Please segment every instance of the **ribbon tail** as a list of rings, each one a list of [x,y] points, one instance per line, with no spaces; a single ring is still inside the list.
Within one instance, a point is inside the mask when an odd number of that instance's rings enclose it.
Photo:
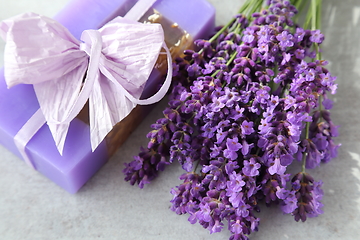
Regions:
[[[95,81],[93,89],[91,94],[89,98],[89,108],[90,128],[91,144],[93,152],[100,143],[101,143],[108,133],[112,130],[113,126],[119,122],[129,114],[136,104],[128,100],[125,96],[112,82],[108,81],[106,77],[102,74],[100,74],[99,81]]]
[[[82,82],[80,81],[85,73],[88,65],[83,64],[74,70],[63,76],[57,79],[33,85],[41,110],[46,120],[59,153],[62,154],[69,125],[72,119],[67,119],[78,99],[79,93],[81,90]],[[77,82],[73,80],[77,78]]]
[[[26,152],[26,145],[46,122],[46,121],[42,112],[39,108],[33,115],[22,127],[15,136],[14,139],[15,144],[21,155],[26,163],[34,169],[35,169],[35,167],[33,163],[30,159]]]
[[[68,130],[70,124],[68,123],[56,124],[48,123],[49,128],[51,132],[57,148],[61,156],[63,153],[63,151],[66,138]]]

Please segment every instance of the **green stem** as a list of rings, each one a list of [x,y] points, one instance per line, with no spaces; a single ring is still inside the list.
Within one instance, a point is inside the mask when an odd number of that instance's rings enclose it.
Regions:
[[[307,16],[306,14],[305,24],[304,22],[303,27],[304,29],[308,29],[311,21],[312,16],[310,15],[312,15],[311,11],[308,11]]]
[[[260,8],[263,2],[263,0],[257,0],[254,4],[254,0],[247,0],[241,7],[239,11],[237,12],[246,15],[248,17],[250,17],[259,7],[260,4]]]
[[[292,0],[291,3],[295,6],[298,11],[298,14],[295,15],[293,19],[294,19],[294,22],[299,22],[300,13],[302,12],[306,4],[306,1],[304,1]]]
[[[317,3],[317,7],[316,24],[316,29],[321,29],[321,14],[322,4],[322,0],[318,0]],[[320,53],[319,48],[317,44],[317,59],[320,60],[322,59],[321,52]]]
[[[321,18],[322,0],[311,0],[310,8],[308,11],[305,22],[303,28],[307,29],[311,22],[311,30],[321,29]],[[305,173],[306,167],[306,162],[307,154],[308,153],[304,152],[302,158],[302,172]],[[319,50],[319,47],[317,43],[314,43],[314,47],[316,51],[316,58],[317,60],[321,60],[321,54]],[[305,135],[305,139],[306,141],[310,141],[309,136],[309,132],[310,124],[308,121],[306,124]],[[322,96],[320,96],[319,99],[319,110],[321,113],[322,107]],[[293,0],[296,1],[302,1],[300,0]]]
[[[247,0],[241,7],[238,12],[240,14],[244,12],[249,6],[251,3],[251,1]]]
[[[312,26],[311,30],[316,30],[317,24],[317,2],[319,1],[315,0],[312,0],[311,5],[311,16],[312,14],[311,18]]]
[[[210,76],[214,78],[220,71],[221,70],[218,70],[214,72],[214,73]]]
[[[322,13],[321,15],[322,5],[322,0],[318,0],[317,13],[317,23],[316,25],[317,29],[321,29],[321,17]]]
[[[262,4],[263,0],[257,0],[257,1],[254,5],[253,0],[247,0],[242,6],[239,11],[238,13],[242,13],[249,16],[253,13],[260,9]],[[235,19],[236,18],[233,18],[214,35],[209,41],[211,43],[214,41],[224,32],[234,23]],[[243,13],[247,12],[246,13],[246,14]]]
[[[302,158],[302,172],[305,173],[306,169],[306,162],[307,154],[308,153],[304,152]],[[305,140],[309,140],[309,130],[310,124],[308,121],[306,124],[305,136]]]
[[[300,13],[301,13],[305,7],[307,3],[306,1],[302,0],[298,0],[293,3],[295,7],[296,7],[298,11],[298,16],[299,14]]]
[[[258,12],[260,11],[263,4],[263,0],[257,0],[257,2],[251,4],[252,6],[252,8],[249,8],[247,14],[244,14],[249,18],[251,18],[251,16],[254,12]],[[251,2],[253,2],[252,0]],[[244,11],[245,13],[245,10]]]
[[[196,171],[199,165],[200,161],[199,159],[196,163],[195,167],[194,168],[193,173],[196,173]]]
[[[211,38],[210,38],[209,42],[211,43],[215,40],[224,32],[232,25],[235,20],[235,18],[233,18],[229,23],[224,26]]]
[[[323,97],[321,94],[319,97],[319,104],[318,102],[319,105],[320,119],[322,118],[322,112],[323,108],[322,105]]]
[[[233,52],[230,58],[227,62],[226,65],[229,66],[233,61],[236,57],[238,53],[236,50],[235,52]]]

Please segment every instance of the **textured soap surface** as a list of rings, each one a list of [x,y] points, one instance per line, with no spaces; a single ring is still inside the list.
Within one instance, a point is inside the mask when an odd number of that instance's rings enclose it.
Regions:
[[[43,126],[27,145],[27,153],[34,164],[36,169],[69,192],[74,193],[95,173],[105,164],[109,156],[109,147],[104,140],[93,153],[90,149],[89,127],[85,122],[75,118],[71,123],[65,144],[63,156],[58,153],[47,125]],[[3,76],[3,69],[0,73],[0,143],[20,157],[20,155],[13,142],[13,137],[39,107],[35,94],[31,85],[19,85],[7,90]],[[123,16],[136,2],[131,0],[73,0],[58,13],[54,18],[66,27],[78,39],[84,29],[97,29],[116,16]],[[155,3],[154,7],[168,19],[175,22],[192,36],[197,37],[202,36],[212,28],[214,19],[214,9],[204,0],[179,1],[169,0],[160,0]],[[126,137],[136,125],[142,120],[149,109],[136,109],[126,120],[128,125],[119,126]],[[150,77],[148,85],[155,84],[160,75],[155,71]],[[187,10],[186,17],[182,15],[176,15],[174,10]],[[145,94],[150,94],[155,86],[145,86]],[[203,9],[201,15],[196,11],[194,7]],[[190,2],[195,5],[189,7],[184,2]],[[125,137],[120,136],[119,141],[124,141]],[[200,25],[197,30],[193,25]],[[110,147],[112,152],[116,149]]]

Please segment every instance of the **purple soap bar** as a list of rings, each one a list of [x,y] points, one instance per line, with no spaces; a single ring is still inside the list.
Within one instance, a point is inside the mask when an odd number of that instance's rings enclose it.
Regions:
[[[75,193],[106,163],[109,157],[107,144],[104,140],[93,153],[91,150],[89,125],[76,118],[71,122],[62,157],[58,152],[49,129],[46,124],[39,130],[26,146],[26,152],[37,170],[70,193]],[[3,69],[0,69],[0,143],[21,158],[13,140],[14,136],[33,114],[40,108],[34,92],[32,85],[17,85],[8,90],[5,82]],[[116,16],[123,16],[137,2],[133,0],[73,0],[55,16],[55,19],[65,26],[75,37],[79,38],[83,30],[90,29],[97,29]],[[195,39],[206,36],[213,27],[214,23],[214,8],[204,0],[158,0],[153,7],[171,21],[177,24]],[[147,82],[155,84],[159,81],[159,73],[154,71]],[[147,95],[152,84],[147,83],[143,94]]]

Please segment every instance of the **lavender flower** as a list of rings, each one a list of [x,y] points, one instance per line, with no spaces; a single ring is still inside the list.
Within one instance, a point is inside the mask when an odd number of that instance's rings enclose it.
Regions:
[[[244,166],[242,170],[245,175],[251,177],[253,177],[259,175],[259,170],[258,170],[261,166],[261,164],[257,162],[256,161],[254,158],[251,158],[250,161],[244,160]]]
[[[239,14],[232,21],[209,40],[196,40],[195,45],[199,48],[198,52],[186,50],[183,57],[175,60],[173,88],[169,96],[169,105],[164,111],[164,118],[160,119],[152,126],[153,130],[147,135],[150,140],[147,148],[142,150],[131,163],[125,165],[125,179],[132,184],[138,183],[141,188],[150,181],[170,163],[179,162],[185,172],[180,178],[184,182],[170,191],[173,196],[171,209],[178,214],[188,214],[190,224],[198,223],[211,233],[222,231],[226,221],[231,235],[230,239],[248,239],[248,235],[258,230],[259,220],[255,215],[260,209],[258,203],[264,201],[268,206],[278,204],[284,213],[293,215],[296,221],[304,221],[309,217],[315,217],[322,213],[322,182],[314,180],[306,171],[329,161],[336,156],[339,145],[332,139],[337,136],[337,126],[331,121],[330,114],[332,103],[327,95],[336,93],[336,80],[325,67],[328,62],[321,60],[319,48],[325,37],[319,30],[302,28],[293,22],[293,18],[297,13],[297,9],[287,0],[269,0],[267,9],[260,10],[262,0],[248,0],[247,6],[260,6],[247,16]],[[287,167],[297,160],[302,162],[302,170],[292,178]]]
[[[292,180],[293,190],[297,199],[297,203],[298,207],[292,212],[296,221],[300,220],[304,222],[307,217],[315,217],[323,213],[322,209],[323,205],[320,201],[323,196],[323,192],[321,189],[322,182],[315,182],[313,178],[309,174],[303,173],[297,173]]]

